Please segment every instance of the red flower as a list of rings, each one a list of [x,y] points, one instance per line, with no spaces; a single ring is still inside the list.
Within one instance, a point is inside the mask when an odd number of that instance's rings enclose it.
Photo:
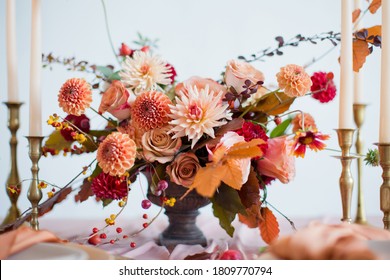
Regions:
[[[133,50],[130,48],[124,43],[122,43],[121,47],[119,52],[120,56],[132,56],[132,55],[134,51],[135,50]]]
[[[82,131],[86,133],[89,133],[90,129],[90,121],[88,117],[84,114],[79,115],[81,116],[69,115],[64,119],[67,121],[71,123]],[[65,128],[61,130],[61,134],[67,142],[68,141],[73,142],[74,140],[73,136],[71,134],[76,130],[71,128]]]
[[[326,103],[332,100],[333,100],[336,95],[336,88],[333,80],[334,76],[332,72],[327,73],[323,72],[315,72],[312,77],[311,75],[312,84],[311,88],[312,94],[313,92],[312,97],[318,100],[322,103]]]
[[[112,199],[117,200],[121,199],[126,196],[127,196],[128,192],[128,188],[126,179],[121,181],[119,177],[109,175],[108,173],[101,172],[98,176],[93,179],[91,184],[91,188],[96,197],[103,199]]]
[[[249,121],[245,121],[242,127],[242,128],[236,131],[237,134],[244,137],[246,142],[248,142],[252,140],[253,139],[261,139],[265,141],[267,143],[260,145],[261,150],[262,149],[263,153],[265,153],[268,147],[268,146],[267,142],[269,138],[263,128],[259,125],[253,123]]]
[[[170,69],[169,72],[166,73],[170,74],[171,84],[173,84],[175,80],[175,78],[177,75],[177,73],[175,69],[171,64],[167,63],[166,66],[166,67]]]
[[[307,145],[311,150],[318,152],[317,151],[323,150],[327,146],[321,141],[327,140],[331,137],[328,135],[322,134],[320,133],[315,130],[313,131],[297,131],[295,134],[293,148],[293,155],[297,157],[302,157],[302,159],[305,155]]]

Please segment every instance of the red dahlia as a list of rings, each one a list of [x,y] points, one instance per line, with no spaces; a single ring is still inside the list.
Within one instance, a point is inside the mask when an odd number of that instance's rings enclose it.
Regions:
[[[90,121],[88,117],[84,114],[79,115],[81,116],[69,115],[64,119],[67,121],[71,123],[82,131],[86,133],[89,133],[90,129]],[[66,128],[61,130],[61,134],[64,138],[65,140],[73,142],[74,140],[73,136],[71,135],[73,131],[75,130],[71,128],[67,129]]]
[[[262,126],[253,123],[249,121],[245,121],[241,129],[237,130],[236,133],[244,137],[246,142],[248,142],[252,140],[253,139],[261,139],[265,141],[267,143],[260,145],[261,150],[262,149],[263,153],[265,153],[268,147],[268,146],[267,142],[269,138],[266,134],[266,133],[262,127]]]
[[[97,176],[93,179],[91,184],[91,188],[96,197],[103,199],[112,199],[117,200],[121,199],[126,196],[127,196],[128,192],[128,188],[126,180],[120,180],[118,177],[109,175],[109,174],[102,172]]]
[[[312,83],[311,90],[313,99],[314,98],[318,100],[322,103],[326,103],[334,99],[334,98],[336,94],[336,88],[333,80],[334,76],[332,72],[327,73],[325,72],[316,72],[311,77]]]

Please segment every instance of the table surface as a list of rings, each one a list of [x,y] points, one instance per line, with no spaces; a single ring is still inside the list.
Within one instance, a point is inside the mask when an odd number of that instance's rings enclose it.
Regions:
[[[232,222],[235,228],[233,237],[228,236],[224,230],[219,226],[217,218],[209,215],[201,214],[197,219],[197,224],[208,240],[208,244],[205,248],[198,245],[179,245],[171,252],[166,248],[162,246],[158,246],[156,242],[160,233],[167,227],[168,223],[165,215],[157,218],[149,227],[135,236],[130,236],[142,228],[143,219],[135,220],[130,219],[128,220],[120,219],[116,225],[108,227],[103,231],[107,236],[103,243],[97,247],[113,255],[133,259],[183,259],[188,256],[206,252],[211,253],[217,250],[223,251],[227,249],[233,249],[240,250],[243,254],[245,259],[255,259],[259,257],[260,249],[267,245],[262,240],[258,229],[251,229],[237,221]],[[50,217],[42,217],[40,220],[40,229],[45,229],[51,231],[61,238],[74,243],[80,243],[89,246],[87,240],[94,227],[104,226],[104,220],[90,219],[57,219]],[[339,223],[339,219],[332,217],[312,217],[310,218],[296,218],[292,219],[297,230],[306,226],[311,222],[315,221],[325,223]],[[280,236],[292,234],[294,230],[288,221],[281,217],[279,218],[280,232]],[[371,225],[381,228],[383,225],[380,217],[369,217],[368,220]],[[119,235],[116,231],[116,227],[121,227],[123,231]],[[109,240],[119,238],[115,244],[110,244]],[[137,247],[131,248],[130,242],[135,242]],[[128,235],[128,238],[123,238],[123,235]]]

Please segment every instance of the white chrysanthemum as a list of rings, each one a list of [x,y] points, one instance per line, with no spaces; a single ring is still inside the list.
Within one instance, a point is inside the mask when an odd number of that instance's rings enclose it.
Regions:
[[[145,91],[158,90],[158,84],[167,85],[171,83],[171,76],[170,69],[167,64],[163,59],[158,56],[154,56],[147,52],[138,51],[134,53],[133,57],[127,57],[125,61],[122,64],[122,70],[119,74],[123,83],[133,89],[134,93],[138,94]]]
[[[204,89],[198,90],[197,87],[190,87],[188,90],[188,96],[183,95],[180,100],[177,96],[176,99],[176,105],[169,105],[172,113],[168,116],[173,120],[169,122],[173,127],[170,132],[175,133],[174,138],[186,136],[192,141],[191,147],[193,148],[199,139],[205,134],[209,135],[210,137],[214,138],[214,127],[218,127],[227,123],[227,120],[231,120],[232,115],[227,104],[222,104],[221,100],[223,93],[221,90],[216,96],[214,92],[209,90],[208,84]]]

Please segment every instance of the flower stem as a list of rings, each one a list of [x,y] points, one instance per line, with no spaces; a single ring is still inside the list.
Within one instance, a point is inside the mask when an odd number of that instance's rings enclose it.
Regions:
[[[290,224],[294,231],[298,231],[297,230],[295,226],[294,222],[281,212],[271,204],[268,202],[265,203],[270,206],[272,208],[278,213],[286,219]]]
[[[102,0],[101,1],[103,8],[104,15],[106,28],[108,38],[114,55],[116,60],[119,65],[121,64],[120,60],[119,60],[117,55],[113,44],[111,35],[108,23],[107,11],[106,9],[105,2],[106,1]]]

